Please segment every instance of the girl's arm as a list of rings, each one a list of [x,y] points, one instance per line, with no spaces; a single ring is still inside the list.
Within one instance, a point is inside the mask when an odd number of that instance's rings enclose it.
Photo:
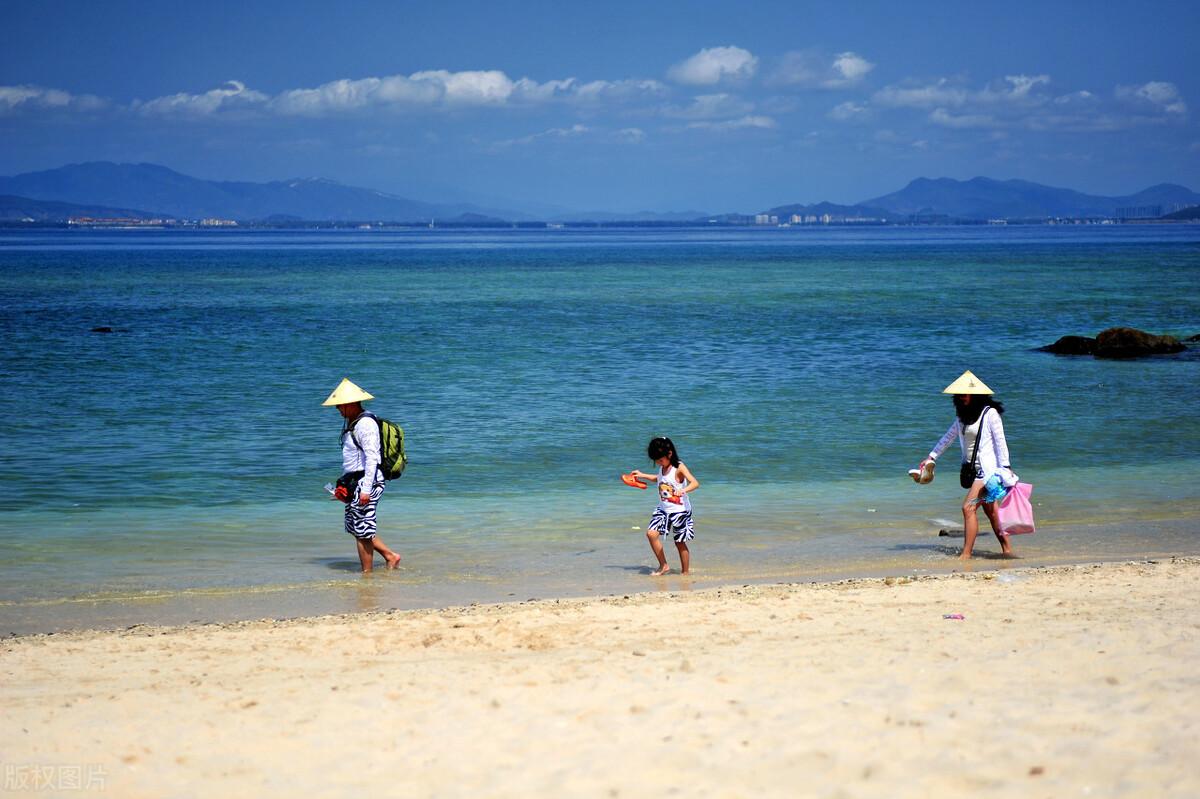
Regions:
[[[686,480],[686,484],[681,491],[684,493],[690,493],[699,487],[700,483],[692,474],[685,464],[681,462],[677,468],[677,472],[683,476]]]
[[[927,460],[936,461],[937,459],[957,436],[959,431],[959,421],[956,419],[928,455]]]
[[[658,474],[650,474],[639,471],[641,470],[634,469],[629,473],[635,478],[641,480],[648,480],[652,482],[658,482]]]

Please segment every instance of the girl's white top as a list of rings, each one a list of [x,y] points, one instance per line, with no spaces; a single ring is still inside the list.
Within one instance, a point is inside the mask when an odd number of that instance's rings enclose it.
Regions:
[[[669,466],[665,472],[660,472],[657,476],[660,502],[658,508],[669,514],[691,511],[690,497],[683,490],[687,482],[674,466]]]
[[[976,459],[976,466],[982,470],[983,478],[985,482],[994,475],[999,475],[1003,486],[1011,486],[1018,482],[1018,477],[1011,470],[1008,450],[1001,415],[989,407],[976,422],[964,428],[960,420],[956,419],[929,454],[929,458],[935,460],[950,444],[954,437],[958,438],[962,452],[962,462],[966,463],[970,460],[977,435],[982,435]]]
[[[379,427],[375,420],[367,416],[360,416],[353,425],[354,435],[362,449],[356,446],[349,432],[343,436],[343,474],[360,471],[365,473],[359,482],[359,493],[370,493],[376,482],[378,467],[381,461],[381,447]]]

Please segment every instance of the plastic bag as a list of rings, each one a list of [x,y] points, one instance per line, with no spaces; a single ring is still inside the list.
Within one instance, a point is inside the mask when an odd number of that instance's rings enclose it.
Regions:
[[[1002,534],[1007,535],[1034,533],[1035,529],[1033,510],[1030,498],[1033,486],[1027,483],[1019,482],[1009,490],[1006,497],[1001,501],[997,507],[998,520]]]

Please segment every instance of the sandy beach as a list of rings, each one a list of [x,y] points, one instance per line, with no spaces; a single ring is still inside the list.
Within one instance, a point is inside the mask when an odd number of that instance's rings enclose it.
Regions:
[[[5,795],[218,796],[797,796],[1195,797],[1200,794],[1197,740],[1200,707],[1200,558],[1158,561],[686,591],[675,577],[669,591],[603,599],[544,601],[438,610],[13,638],[0,643],[2,776]]]

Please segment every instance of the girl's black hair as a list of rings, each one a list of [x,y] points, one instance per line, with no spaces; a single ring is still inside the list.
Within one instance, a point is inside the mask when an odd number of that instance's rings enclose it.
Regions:
[[[669,456],[671,465],[675,467],[679,467],[680,461],[675,446],[669,437],[656,437],[650,441],[647,450],[650,460],[655,461],[665,456]]]
[[[964,405],[957,394],[953,399],[956,415],[964,427],[976,422],[985,408],[991,407],[999,414],[1004,414],[1004,406],[999,400],[990,395],[977,395],[971,395],[972,399],[971,404]]]

